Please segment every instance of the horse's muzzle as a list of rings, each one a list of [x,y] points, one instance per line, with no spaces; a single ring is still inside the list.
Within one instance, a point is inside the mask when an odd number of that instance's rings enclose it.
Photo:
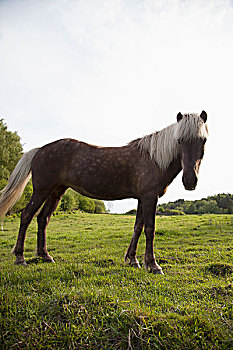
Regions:
[[[184,186],[186,190],[195,190],[195,189],[197,185],[198,178],[194,172],[192,175],[187,176],[183,175],[182,180]]]

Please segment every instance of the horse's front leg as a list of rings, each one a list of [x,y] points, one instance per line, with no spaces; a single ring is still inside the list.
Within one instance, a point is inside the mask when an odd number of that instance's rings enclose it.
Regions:
[[[147,196],[142,199],[143,213],[144,223],[145,227],[144,229],[146,237],[146,247],[144,259],[145,268],[149,271],[158,274],[163,274],[162,268],[159,266],[155,259],[154,252],[154,247],[155,225],[155,218],[157,201],[157,197],[151,196]]]
[[[134,227],[134,233],[129,246],[125,255],[125,263],[128,259],[130,265],[137,268],[140,268],[140,265],[136,257],[136,253],[138,241],[140,236],[143,229],[144,222],[143,220],[142,205],[140,199],[138,202],[138,206],[137,210],[136,219]]]

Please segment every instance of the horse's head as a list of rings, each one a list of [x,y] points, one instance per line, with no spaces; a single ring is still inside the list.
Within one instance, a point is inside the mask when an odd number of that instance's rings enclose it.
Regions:
[[[183,170],[183,174],[182,178],[183,184],[186,190],[194,190],[196,187],[198,179],[199,168],[204,154],[205,143],[208,135],[208,131],[206,123],[207,119],[207,114],[204,110],[200,115],[194,114],[184,114],[178,113],[177,118],[178,125],[177,126],[176,139],[178,143],[179,151],[180,156],[181,154],[181,161]]]

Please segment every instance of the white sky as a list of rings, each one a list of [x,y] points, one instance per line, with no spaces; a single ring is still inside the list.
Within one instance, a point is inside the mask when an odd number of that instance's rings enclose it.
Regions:
[[[17,131],[21,138],[25,151],[60,138],[71,137],[98,145],[120,146],[136,138],[175,123],[177,112],[196,112],[207,111],[210,136],[208,140],[197,189],[192,192],[185,191],[179,174],[159,203],[180,199],[200,199],[206,196],[224,192],[233,192],[232,178],[233,94],[233,1],[227,0],[65,0],[0,0],[0,117],[4,119],[10,130]],[[114,201],[110,206],[112,212],[123,212],[136,207],[136,200]]]

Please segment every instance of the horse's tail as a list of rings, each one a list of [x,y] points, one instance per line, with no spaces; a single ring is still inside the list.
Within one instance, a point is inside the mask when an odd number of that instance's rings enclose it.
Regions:
[[[9,178],[8,183],[5,188],[1,191],[0,202],[0,217],[4,217],[7,212],[12,208],[17,201],[21,197],[25,187],[29,181],[31,177],[31,169],[32,161],[36,153],[38,152],[39,148],[35,148],[24,154],[22,158],[19,161]]]

